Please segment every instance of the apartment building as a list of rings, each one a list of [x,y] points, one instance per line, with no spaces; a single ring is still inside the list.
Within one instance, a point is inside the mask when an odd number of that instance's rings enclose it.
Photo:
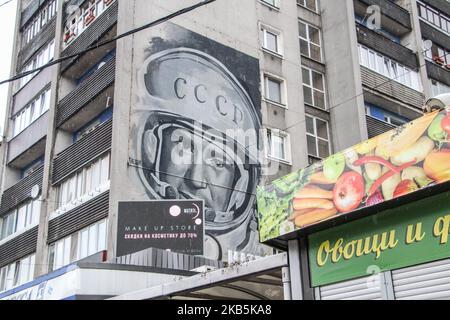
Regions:
[[[94,256],[103,261],[117,261],[118,202],[199,198],[205,201],[205,257],[214,261],[226,261],[231,251],[259,257],[272,254],[272,249],[260,245],[258,241],[254,191],[256,187],[327,157],[333,153],[421,116],[423,103],[432,96],[450,91],[450,2],[443,0],[285,0],[217,1],[167,22],[87,51],[102,42],[196,2],[132,0],[22,0],[18,2],[12,75],[36,69],[55,59],[79,54],[14,82],[10,89],[5,127],[6,138],[2,144],[0,224],[0,298],[36,279],[54,274],[72,264]],[[258,159],[257,163],[229,166],[216,159],[210,159],[212,164],[171,165],[170,151],[188,138],[200,126],[202,131],[215,130],[214,136],[235,141],[225,130],[251,130],[262,133],[257,144],[261,152],[241,149],[246,159]]]

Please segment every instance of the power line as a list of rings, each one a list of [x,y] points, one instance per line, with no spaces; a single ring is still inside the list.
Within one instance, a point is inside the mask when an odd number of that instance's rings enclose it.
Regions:
[[[78,56],[99,48],[106,45],[141,31],[160,24],[170,20],[184,14],[211,3],[215,2],[217,0],[203,0],[203,1],[188,7],[182,9],[142,26],[131,30],[117,36],[109,40],[101,41],[96,44],[78,52],[56,59],[42,66],[32,70],[21,73],[11,78],[1,81],[0,85],[14,81],[20,79],[29,75],[43,70],[49,67],[60,63],[66,60],[78,57]]]
[[[9,0],[5,2],[0,4],[0,8],[1,7],[13,1],[14,0]]]

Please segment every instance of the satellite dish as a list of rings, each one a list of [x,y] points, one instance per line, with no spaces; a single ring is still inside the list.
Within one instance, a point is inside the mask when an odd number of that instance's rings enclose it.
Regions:
[[[433,44],[434,43],[430,40],[426,40],[424,41],[423,42],[423,50],[426,51],[430,50],[432,48]]]
[[[33,200],[36,200],[39,196],[40,192],[40,188],[39,185],[34,185],[31,190],[31,196]]]

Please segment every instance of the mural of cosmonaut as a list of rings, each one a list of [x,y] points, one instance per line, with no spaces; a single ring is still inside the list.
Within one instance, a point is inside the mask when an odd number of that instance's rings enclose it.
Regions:
[[[261,168],[258,159],[259,141],[258,136],[261,126],[259,107],[259,68],[257,60],[184,29],[168,23],[163,38],[157,37],[151,40],[142,64],[136,65],[136,77],[135,99],[131,114],[131,138],[130,159],[134,166],[136,180],[144,189],[148,199],[204,199],[205,209],[205,256],[216,259],[226,259],[228,250],[239,251],[262,256],[264,250],[259,243],[255,207],[255,192],[259,181]]]

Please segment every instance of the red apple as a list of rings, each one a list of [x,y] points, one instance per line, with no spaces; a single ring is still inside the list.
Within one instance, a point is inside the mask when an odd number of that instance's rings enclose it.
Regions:
[[[419,189],[417,185],[413,180],[407,179],[408,180],[403,180],[396,188],[394,192],[394,198],[397,198],[402,196],[413,192],[418,190]]]
[[[354,172],[348,172],[343,174],[337,182],[334,189],[334,203],[336,207],[339,211],[344,213],[352,211],[359,207],[365,194],[364,180],[361,174]]]
[[[441,124],[442,128],[442,129],[446,131],[449,136],[450,134],[450,114],[447,114],[442,120]]]

